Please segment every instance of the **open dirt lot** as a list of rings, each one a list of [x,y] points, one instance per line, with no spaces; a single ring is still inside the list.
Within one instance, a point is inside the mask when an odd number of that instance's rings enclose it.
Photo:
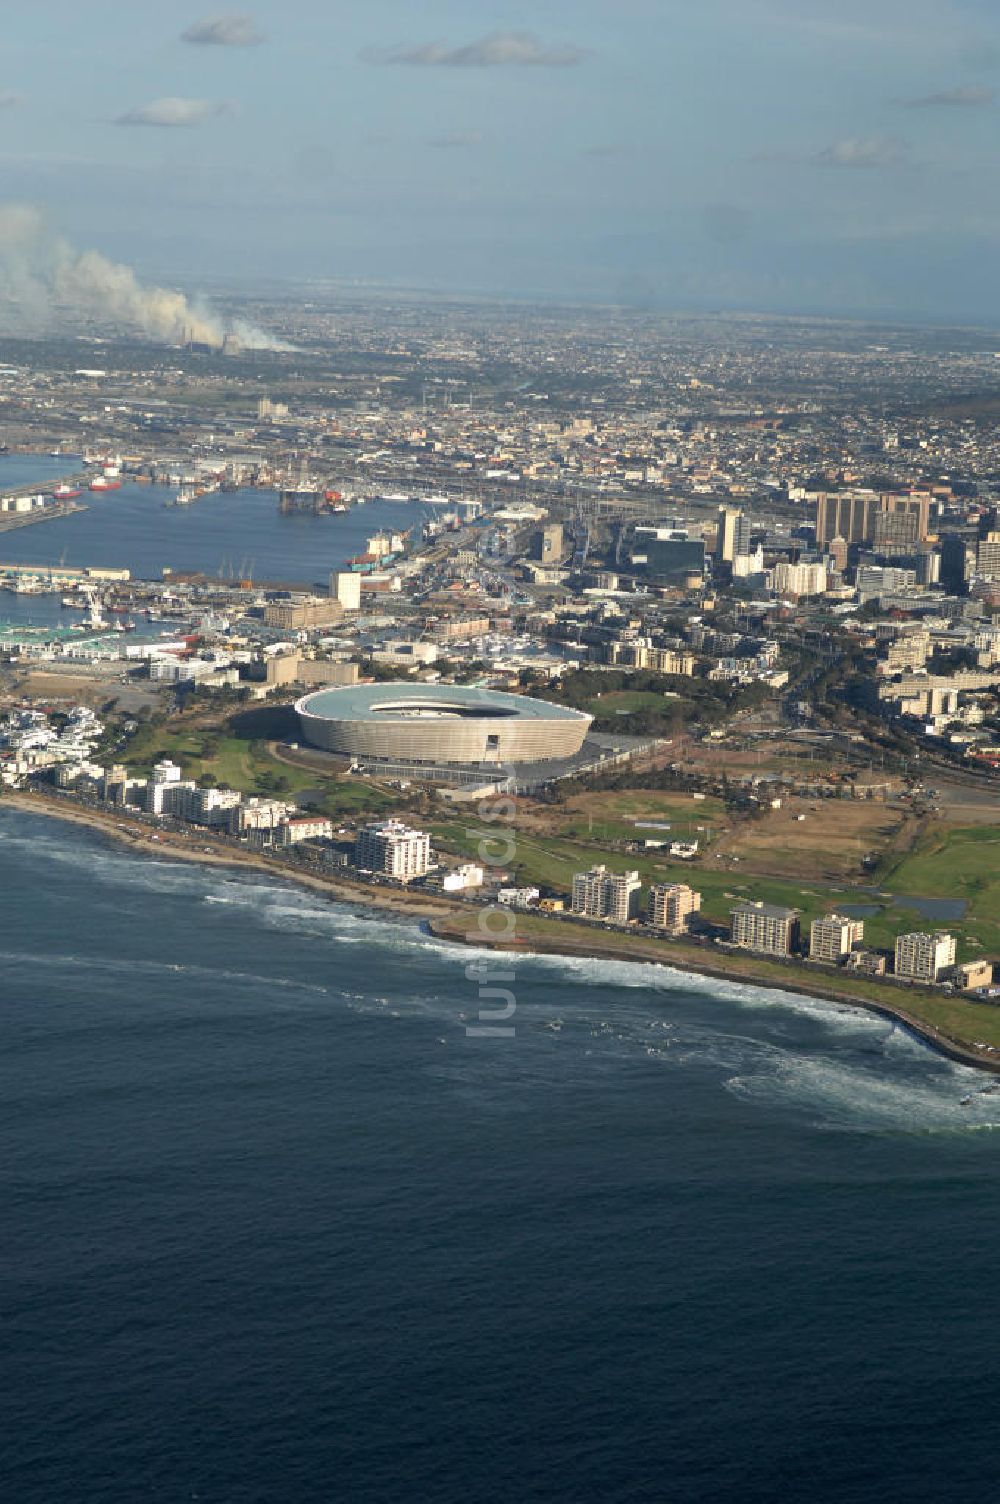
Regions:
[[[714,856],[723,865],[736,857],[746,871],[830,880],[845,878],[859,881],[866,871],[862,860],[867,856],[878,856],[888,851],[904,850],[919,828],[915,817],[899,806],[876,801],[824,800],[814,804],[803,798],[784,801],[780,809],[768,811],[758,819],[742,821],[716,844]]]
[[[157,705],[163,692],[161,687],[145,681],[123,685],[118,674],[106,677],[62,672],[54,673],[33,670],[23,674],[17,674],[7,681],[7,693],[16,698],[26,697],[39,703],[60,700],[96,708],[114,699],[122,711],[133,712],[146,703],[151,706]]]

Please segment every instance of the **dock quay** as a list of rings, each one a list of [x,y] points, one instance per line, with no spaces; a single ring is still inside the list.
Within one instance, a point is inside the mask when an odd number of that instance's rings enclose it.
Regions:
[[[52,495],[51,487],[55,485],[81,491],[86,491],[94,477],[94,471],[78,469],[65,474],[56,474],[48,478],[44,484],[34,481],[3,489],[2,500],[7,503],[40,495]]]
[[[0,585],[28,578],[38,579],[59,587],[89,582],[104,584],[126,583],[131,580],[131,572],[126,569],[95,567],[72,567],[44,564],[33,565],[0,562]]]
[[[88,472],[78,471],[67,475],[54,477],[41,486],[38,482],[24,484],[4,491],[0,498],[0,532],[72,515],[87,510],[87,503],[71,495],[60,495],[51,488],[56,487],[64,492],[85,492],[91,478]]]
[[[18,512],[0,511],[0,533],[88,511],[88,504],[77,501],[53,501],[47,504],[34,507],[30,511]]]

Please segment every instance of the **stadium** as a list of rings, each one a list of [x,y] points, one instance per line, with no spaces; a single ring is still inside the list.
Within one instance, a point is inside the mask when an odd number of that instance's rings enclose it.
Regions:
[[[303,739],[310,746],[354,759],[460,766],[536,763],[575,757],[580,751],[593,718],[580,711],[523,696],[464,686],[390,682],[322,690],[306,695],[295,704]]]

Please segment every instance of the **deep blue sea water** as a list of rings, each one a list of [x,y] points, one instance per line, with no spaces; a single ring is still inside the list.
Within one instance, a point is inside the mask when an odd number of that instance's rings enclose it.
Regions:
[[[342,567],[347,558],[364,551],[367,536],[381,529],[418,529],[426,519],[443,511],[411,503],[374,502],[335,516],[279,515],[275,492],[251,490],[212,495],[186,508],[165,507],[177,488],[126,484],[119,491],[84,494],[87,511],[0,534],[0,563],[127,568],[137,577],[159,579],[163,570],[200,571],[229,578],[245,572],[257,578],[326,583],[330,572]],[[47,456],[0,456],[0,494],[21,485],[43,484],[80,467],[73,462]]]
[[[1000,1097],[980,1094],[988,1079],[937,1057],[890,1023],[822,1003],[625,964],[517,957],[515,1037],[470,1039],[464,1031],[477,1006],[468,950],[442,946],[409,921],[377,919],[280,882],[136,857],[85,831],[0,807],[0,1095],[2,1207],[3,1498],[20,1502],[409,1500],[940,1501],[992,1494],[1000,1349],[996,1269]]]

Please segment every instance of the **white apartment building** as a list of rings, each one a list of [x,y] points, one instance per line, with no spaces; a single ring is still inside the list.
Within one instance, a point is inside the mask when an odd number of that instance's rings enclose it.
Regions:
[[[732,573],[734,579],[745,579],[764,572],[764,556],[762,547],[758,545],[754,552],[746,554],[737,554],[732,561]]]
[[[355,864],[360,870],[385,874],[403,882],[425,875],[431,867],[430,840],[429,834],[411,828],[396,819],[367,825],[358,834],[355,847]]]
[[[84,760],[77,762],[66,762],[57,766],[55,770],[55,778],[56,786],[60,788],[70,788],[83,780],[88,779],[95,784],[99,784],[103,776],[103,768],[99,765],[88,760]]]
[[[776,593],[800,596],[811,596],[825,593],[828,587],[826,564],[819,562],[805,562],[793,563],[780,562],[774,566],[773,577],[773,587]]]
[[[648,667],[655,671],[674,676],[693,677],[695,659],[693,653],[664,648],[651,647],[648,651]]]
[[[319,816],[295,816],[284,821],[279,828],[281,845],[288,846],[303,841],[330,839],[333,833],[333,823],[331,819]]]
[[[497,904],[508,908],[525,911],[532,909],[538,902],[540,898],[540,890],[532,885],[522,887],[503,887],[496,890],[495,899]]]
[[[435,643],[416,641],[395,640],[386,642],[382,647],[373,649],[370,656],[373,662],[379,662],[391,666],[412,667],[416,665],[429,666],[438,661],[439,649]]]
[[[181,768],[169,760],[164,760],[154,766],[152,776],[145,789],[145,808],[147,812],[156,815],[173,815],[179,812],[187,796],[196,786],[193,780],[183,780]]]
[[[815,919],[810,926],[809,956],[811,960],[838,964],[848,956],[854,947],[864,939],[864,921],[836,913],[832,913]]]
[[[731,911],[731,937],[733,945],[762,954],[785,956],[789,954],[798,937],[798,920],[794,910],[757,901],[737,904]]]
[[[946,932],[911,932],[897,936],[895,948],[895,973],[901,978],[921,982],[936,982],[956,963],[956,942],[954,936]]]
[[[236,804],[229,812],[229,833],[248,839],[252,845],[270,845],[277,828],[293,814],[295,807],[281,800],[271,800],[252,797]]]
[[[856,589],[859,600],[863,603],[880,596],[909,591],[915,588],[917,583],[916,572],[913,568],[867,565],[858,568],[856,575]]]
[[[604,865],[598,865],[586,872],[574,874],[572,890],[572,912],[587,918],[606,919],[619,924],[625,924],[637,917],[640,911],[641,884],[637,870],[621,874],[610,873]]]
[[[215,675],[219,669],[226,666],[217,662],[199,658],[180,659],[167,653],[160,656],[151,656],[149,662],[149,676],[153,682],[179,683],[201,680]]]
[[[241,803],[241,796],[237,791],[226,788],[204,788],[190,787],[179,800],[176,812],[182,819],[198,824],[217,827],[226,827],[230,824],[231,812]]]
[[[675,935],[683,933],[689,926],[691,916],[700,911],[702,895],[685,884],[673,883],[652,885],[648,901],[648,923],[653,927]]]
[[[925,666],[932,649],[930,633],[925,631],[900,635],[886,647],[877,664],[877,673],[884,675],[892,675],[920,670]]]
[[[696,656],[690,652],[652,646],[647,638],[610,643],[608,654],[609,661],[615,664],[649,670],[675,676],[693,677]]]

